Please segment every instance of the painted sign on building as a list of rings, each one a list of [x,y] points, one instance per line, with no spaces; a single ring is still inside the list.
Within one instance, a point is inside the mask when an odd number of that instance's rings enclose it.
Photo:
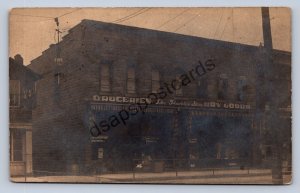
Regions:
[[[251,109],[251,105],[250,104],[231,102],[209,101],[188,100],[178,99],[158,99],[156,103],[154,105],[178,106],[185,107],[194,107],[213,108],[234,109],[250,110]],[[103,96],[95,95],[93,96],[93,100],[94,102],[115,103],[130,104],[135,103],[143,103],[147,102],[150,103],[150,98],[135,97],[113,96],[109,96],[101,95]],[[95,105],[91,108],[94,110],[97,110]]]

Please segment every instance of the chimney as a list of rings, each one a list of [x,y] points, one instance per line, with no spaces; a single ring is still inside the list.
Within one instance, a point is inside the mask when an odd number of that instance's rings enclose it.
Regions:
[[[23,61],[23,57],[19,54],[18,54],[14,56],[14,59],[17,64],[24,65]]]
[[[263,33],[264,45],[264,47],[269,51],[271,51],[273,49],[272,40],[271,27],[270,23],[269,8],[267,7],[263,7],[261,8],[262,16]]]

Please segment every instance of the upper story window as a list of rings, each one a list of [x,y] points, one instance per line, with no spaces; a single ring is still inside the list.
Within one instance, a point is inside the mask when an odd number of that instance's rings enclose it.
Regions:
[[[160,87],[160,76],[158,71],[156,70],[152,70],[152,81],[151,79],[152,83],[152,93],[157,93],[157,92]]]
[[[135,77],[135,68],[133,67],[129,67],[127,71],[127,93],[132,94],[134,94],[136,92]]]
[[[218,81],[218,98],[222,100],[227,99],[228,91],[228,78],[226,74],[221,74]]]
[[[177,76],[176,78],[179,83],[178,84],[180,85],[176,85],[174,86],[179,88],[175,90],[175,94],[178,96],[182,96],[183,94],[182,87],[181,83],[180,76]]]
[[[246,97],[247,88],[247,84],[246,77],[244,76],[240,76],[237,83],[237,100],[240,101],[244,101]]]
[[[198,81],[197,82],[197,97],[204,98],[208,97],[207,96],[207,90],[208,88],[207,81],[206,79],[202,79]]]
[[[20,106],[20,81],[18,80],[10,80],[10,85],[9,83],[10,91],[10,107],[16,107]]]
[[[111,88],[110,73],[110,66],[107,64],[102,64],[101,69],[101,79],[100,86],[101,91],[106,92],[110,92]]]

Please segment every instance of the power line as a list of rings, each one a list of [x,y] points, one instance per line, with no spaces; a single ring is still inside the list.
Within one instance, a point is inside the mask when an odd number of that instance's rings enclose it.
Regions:
[[[122,18],[118,19],[114,21],[111,22],[115,23],[118,23],[128,20],[141,14],[151,9],[152,8],[143,8],[129,15]]]
[[[233,38],[233,42],[235,42],[235,32],[234,19],[234,11],[233,7],[231,11],[232,15],[232,32]]]
[[[219,27],[221,21],[223,17],[224,12],[223,8],[222,10],[221,17],[220,18],[216,29],[214,33],[213,38],[214,39]]]
[[[44,16],[31,15],[27,14],[9,14],[12,15],[18,16],[31,17],[44,18],[48,18],[49,20],[62,17],[69,14],[73,13],[73,12],[81,10],[83,8],[79,8],[75,10],[61,15],[56,17]],[[44,21],[48,21],[46,20],[41,20]]]
[[[32,23],[39,22],[51,21],[49,20],[53,21],[53,18],[49,19],[35,21],[23,20],[24,21],[19,20],[21,21],[15,20],[13,21],[15,22],[34,22]]]
[[[42,16],[38,16],[23,14],[9,14],[12,15],[19,16],[32,17],[36,17],[43,18],[54,19],[54,17]]]
[[[174,30],[174,32],[178,31],[180,29],[185,26],[187,26],[185,25],[189,23],[198,17],[200,15],[198,14],[197,14],[194,16],[185,23]]]
[[[69,14],[73,13],[82,9],[83,8],[79,8],[75,10],[61,15],[56,18],[59,18]]]
[[[69,29],[72,29],[70,28],[66,28],[58,30],[61,32],[59,33],[63,35],[66,31],[67,33]],[[54,42],[58,41],[57,40],[56,35],[57,37],[57,31],[55,31],[54,36]]]
[[[140,9],[137,11],[124,17],[118,19],[111,22],[115,23],[119,22],[125,19],[130,18],[130,17],[135,15],[139,13],[140,12],[146,8],[141,8],[143,9]]]
[[[171,21],[175,19],[181,15],[189,10],[190,9],[186,9],[184,10],[180,13],[174,17],[168,20],[159,26],[154,29],[159,29],[160,28]]]
[[[221,34],[220,38],[221,40],[223,36],[223,32],[224,33],[227,26],[228,20],[231,18],[229,17],[228,17],[225,24]]]

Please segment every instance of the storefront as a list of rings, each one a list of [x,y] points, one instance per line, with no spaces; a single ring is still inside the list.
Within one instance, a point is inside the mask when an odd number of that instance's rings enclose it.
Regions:
[[[237,111],[233,112],[220,110],[214,111],[193,110],[189,112],[189,129],[188,133],[189,149],[190,149],[189,156],[192,162],[194,162],[192,167],[223,167],[240,166],[251,165],[252,161],[252,154],[253,148],[252,144],[255,133],[253,133],[253,114],[250,112]]]
[[[102,164],[104,170],[116,171],[126,170],[130,170],[140,164],[146,159],[153,160],[161,159],[162,160],[172,158],[172,139],[174,124],[174,108],[159,108],[155,106],[151,106],[146,110],[145,115],[141,113],[131,117],[127,122],[126,125],[122,124],[112,128],[104,134],[97,137],[91,137],[92,160],[98,160],[98,164]],[[91,125],[118,113],[121,110],[127,107],[129,105],[121,104],[114,104],[94,103],[91,104],[88,112],[89,116],[89,121]]]
[[[161,161],[165,170],[178,168],[185,169],[193,167],[201,168],[206,167],[243,166],[251,164],[252,158],[252,140],[253,113],[249,104],[240,104],[213,102],[181,101],[172,99],[158,102],[149,106],[146,110],[128,118],[125,123],[119,120],[120,124],[115,127],[111,127],[109,131],[103,132],[97,137],[90,136],[91,146],[91,155],[92,159],[96,165],[100,166],[102,172],[109,171],[126,171],[134,169],[143,169],[149,171],[154,171],[153,164]],[[121,111],[127,108],[134,103],[127,102],[125,105],[123,100],[118,102],[102,101],[92,101],[87,104],[86,121],[86,127],[91,128],[96,124],[113,116],[118,117]],[[243,110],[239,107],[245,107]],[[230,106],[231,110],[227,110]]]
[[[31,175],[32,173],[32,126],[29,124],[10,124],[10,170],[11,176],[22,176]]]

